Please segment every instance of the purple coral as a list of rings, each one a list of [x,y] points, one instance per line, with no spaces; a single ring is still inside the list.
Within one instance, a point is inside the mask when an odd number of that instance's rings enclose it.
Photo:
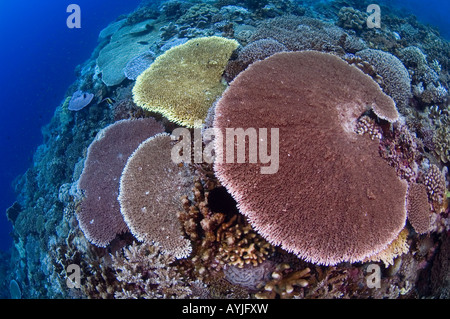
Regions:
[[[151,51],[147,51],[142,54],[137,56],[128,62],[125,68],[124,69],[124,73],[127,78],[131,80],[136,80],[138,76],[150,66],[153,62],[155,58],[155,53]]]
[[[84,168],[77,187],[84,192],[84,198],[81,203],[81,209],[77,215],[80,226],[85,235],[90,242],[101,247],[105,247],[119,234],[128,230],[120,211],[119,203],[117,199],[119,188],[120,176],[128,158],[141,142],[149,137],[164,131],[164,127],[153,118],[134,120],[124,120],[116,122],[100,131],[89,148]]]
[[[90,104],[94,96],[94,94],[85,92],[79,90],[75,92],[69,102],[68,109],[72,111],[78,111]]]

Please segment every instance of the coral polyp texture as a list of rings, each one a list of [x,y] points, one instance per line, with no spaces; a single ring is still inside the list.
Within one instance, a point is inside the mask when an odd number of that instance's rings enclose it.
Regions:
[[[164,131],[164,127],[153,118],[132,120],[122,120],[108,126],[100,131],[89,147],[83,171],[79,180],[78,187],[85,194],[81,204],[81,208],[77,215],[80,226],[89,241],[97,246],[105,247],[119,234],[128,230],[121,214],[119,204],[117,200],[120,176],[128,158],[139,145],[143,141],[156,134]]]
[[[123,171],[120,181],[119,201],[122,214],[131,232],[140,241],[161,246],[162,250],[178,258],[187,257],[191,251],[191,245],[189,240],[184,238],[177,214],[183,210],[181,198],[184,194],[188,193],[193,184],[189,174],[185,167],[175,164],[171,158],[171,152],[174,142],[169,134],[163,133],[150,138],[142,143],[130,157]]]
[[[417,233],[422,234],[427,233],[430,229],[431,208],[428,202],[427,188],[424,184],[412,183],[408,190],[407,204],[408,212],[408,219],[413,227]]]
[[[194,127],[194,122],[198,120],[203,121],[207,114],[209,108],[218,97],[222,94],[226,87],[222,80],[222,74],[231,55],[238,46],[239,42],[215,36],[193,39],[183,44],[170,49],[156,59],[150,67],[139,76],[133,89],[133,99],[137,105],[147,110],[160,113],[170,120],[183,126]]]
[[[406,217],[405,201],[407,184],[396,176],[396,172],[378,154],[378,142],[355,132],[358,118],[371,108],[383,119],[395,120],[398,116],[394,103],[369,76],[334,55],[311,51],[278,53],[262,61],[255,62],[235,79],[217,103],[214,128],[221,130],[224,137],[226,128],[279,128],[279,144],[275,149],[279,155],[279,170],[274,174],[261,174],[261,168],[268,164],[250,163],[248,153],[243,164],[218,159],[227,159],[227,143],[233,145],[233,141],[215,141],[216,161],[213,168],[218,178],[236,200],[241,213],[247,216],[254,229],[270,242],[308,261],[319,264],[332,265],[345,261],[356,262],[381,251],[396,238],[405,225]],[[245,145],[245,149],[249,149],[249,139],[236,141]],[[272,149],[272,141],[268,141],[267,149]]]
[[[408,71],[399,59],[390,53],[379,50],[369,49],[364,49],[356,53],[356,55],[362,58],[373,66],[374,66],[377,73],[379,75],[383,78],[383,88],[385,93],[392,97],[396,103],[398,108],[401,109],[407,107],[409,103],[409,99],[412,97],[411,88],[411,79]]]

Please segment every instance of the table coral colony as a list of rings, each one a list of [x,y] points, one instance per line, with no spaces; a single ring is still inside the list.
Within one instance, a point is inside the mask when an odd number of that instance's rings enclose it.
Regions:
[[[317,52],[292,52],[276,54],[262,61],[254,63],[234,80],[217,104],[215,112],[214,128],[224,131],[227,127],[276,127],[280,129],[279,158],[278,174],[262,175],[259,170],[260,164],[242,163],[215,162],[215,174],[237,201],[241,212],[248,217],[253,227],[269,241],[311,262],[328,265],[334,265],[343,261],[356,262],[381,251],[398,236],[405,225],[406,217],[405,200],[407,185],[398,178],[394,170],[378,154],[378,142],[355,133],[358,118],[371,109],[381,118],[394,122],[399,117],[394,103],[369,76],[334,55]],[[217,144],[215,149],[218,157],[226,157],[226,146]]]
[[[162,2],[146,1],[134,12],[117,19],[100,32],[98,45],[90,58],[76,69],[77,77],[48,126],[43,128],[44,142],[37,150],[32,167],[16,181],[17,201],[6,211],[13,228],[14,247],[5,288],[0,293],[23,298],[440,298],[448,298],[449,236],[448,183],[450,105],[448,101],[450,46],[434,29],[410,17],[401,19],[386,7],[381,28],[367,29],[366,6],[346,7],[338,0],[326,7],[319,1],[215,1],[199,2],[172,0]],[[66,284],[70,266],[79,266],[82,277],[80,289],[69,289]],[[368,282],[369,269],[380,269],[369,278],[381,275],[376,290]],[[183,311],[213,314],[213,309],[192,305]],[[243,307],[232,310],[242,314]]]

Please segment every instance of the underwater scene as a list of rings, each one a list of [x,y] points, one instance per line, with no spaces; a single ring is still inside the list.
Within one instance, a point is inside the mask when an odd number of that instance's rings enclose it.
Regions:
[[[450,147],[450,33],[448,1],[302,0],[248,0],[46,1],[35,20],[28,4],[0,3],[0,27],[6,46],[1,59],[5,62],[1,93],[1,191],[0,299],[450,299],[449,181]],[[187,308],[185,313],[199,313],[203,309]]]

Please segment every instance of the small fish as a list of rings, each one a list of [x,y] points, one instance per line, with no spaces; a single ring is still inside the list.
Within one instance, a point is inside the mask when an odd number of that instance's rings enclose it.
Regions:
[[[100,103],[106,102],[108,105],[109,106],[111,107],[115,102],[112,98],[106,97],[108,98],[104,98]]]

